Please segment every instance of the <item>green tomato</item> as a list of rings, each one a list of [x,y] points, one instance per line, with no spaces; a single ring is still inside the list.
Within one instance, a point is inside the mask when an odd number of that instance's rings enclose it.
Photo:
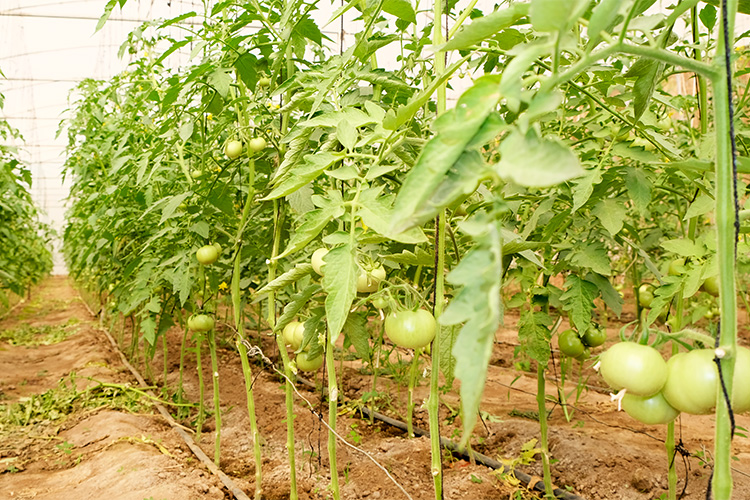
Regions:
[[[671,422],[678,416],[680,412],[669,404],[661,391],[654,395],[646,397],[626,393],[622,400],[622,407],[624,411],[633,418],[643,423],[651,425],[664,424]]]
[[[283,330],[283,336],[286,345],[290,346],[295,352],[301,345],[303,340],[305,328],[303,323],[297,321],[293,321],[287,324]]]
[[[248,142],[248,147],[251,151],[256,153],[261,151],[265,149],[267,145],[266,140],[262,137],[255,137]]]
[[[194,331],[211,331],[214,327],[214,320],[211,316],[204,314],[197,314],[189,317],[187,323],[188,329]]]
[[[631,342],[621,342],[612,346],[601,356],[600,365],[600,373],[609,386],[616,391],[623,389],[632,394],[647,397],[658,393],[664,386],[667,380],[667,364],[661,356],[659,352],[651,347]]]
[[[242,154],[243,146],[241,142],[236,140],[229,140],[225,145],[224,152],[227,157],[232,160],[238,158]]]
[[[316,371],[322,367],[324,359],[322,355],[318,355],[318,356],[312,359],[308,358],[308,352],[302,352],[296,355],[295,364],[299,370],[309,372]]]
[[[323,275],[323,269],[322,269],[325,264],[324,258],[329,250],[325,248],[319,248],[313,252],[311,259],[311,263],[314,271],[319,275]]]
[[[713,413],[716,403],[719,387],[718,370],[713,360],[715,355],[713,349],[696,349],[691,351],[674,355],[667,364],[668,368],[668,375],[667,382],[663,390],[665,398],[675,408],[685,413],[692,414],[706,414]],[[747,383],[750,372],[750,350],[743,347],[738,347],[733,380],[733,408],[736,413],[741,413],[750,410],[750,388]]]
[[[419,309],[415,311],[395,311],[388,314],[385,320],[385,332],[389,339],[395,344],[400,347],[416,349],[425,347],[431,343],[435,336],[437,329],[437,323],[433,315],[428,311],[424,309]]]
[[[585,347],[578,334],[575,330],[569,329],[562,332],[558,335],[558,348],[564,355],[575,358],[585,353]]]
[[[388,302],[387,298],[383,296],[379,296],[372,300],[372,303],[375,308],[380,310],[384,309],[388,306]]]
[[[720,284],[718,274],[713,276],[709,276],[703,283],[701,287],[705,292],[715,297],[719,297],[719,292]]]
[[[679,276],[685,273],[685,258],[679,258],[671,261],[668,268],[668,274],[672,276]]]
[[[653,292],[654,288],[651,284],[645,283],[639,287],[638,292],[638,299],[639,305],[643,308],[649,308],[654,299],[654,294]]]
[[[206,245],[197,250],[196,255],[197,259],[201,265],[209,265],[213,263],[218,259],[219,255],[219,250],[213,245]]]
[[[604,344],[607,339],[607,335],[605,330],[597,328],[591,327],[583,334],[582,340],[585,346],[593,348],[598,347]]]
[[[271,81],[269,77],[263,77],[259,78],[257,83],[259,87],[267,87],[270,85]]]
[[[381,266],[377,267],[368,272],[366,271],[361,271],[357,278],[356,285],[357,292],[362,293],[370,293],[378,290],[380,282],[384,280],[386,276],[386,270]]]

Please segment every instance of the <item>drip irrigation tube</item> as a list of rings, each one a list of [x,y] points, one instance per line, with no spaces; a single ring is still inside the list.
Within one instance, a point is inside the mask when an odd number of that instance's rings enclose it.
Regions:
[[[440,441],[441,447],[448,450],[454,455],[467,459],[504,473],[511,473],[528,488],[539,493],[544,493],[544,485],[541,478],[535,478],[525,473],[506,466],[500,462],[485,455],[477,452],[460,448],[457,443],[441,436]],[[360,406],[357,411],[367,418],[373,418],[406,432],[407,428],[406,423]],[[556,498],[563,500],[585,500],[584,498],[559,488],[555,488],[553,492]],[[424,436],[429,437],[429,431],[414,426],[413,433],[417,436]],[[316,384],[308,380],[298,376],[297,381],[310,388],[316,388]]]

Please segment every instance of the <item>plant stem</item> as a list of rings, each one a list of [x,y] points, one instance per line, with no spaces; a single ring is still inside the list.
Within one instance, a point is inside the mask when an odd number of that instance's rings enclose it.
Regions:
[[[256,421],[254,400],[252,392],[253,377],[247,356],[247,350],[244,344],[240,340],[237,344],[241,360],[247,396],[247,405],[248,413],[250,418],[251,432],[253,438],[255,467],[255,500],[260,500],[262,497],[262,461],[260,444],[261,438]]]
[[[202,335],[201,333],[196,333],[196,361],[199,383],[199,403],[198,414],[196,424],[196,442],[200,442],[200,438],[205,417],[204,400],[204,385],[201,359]]]
[[[337,407],[338,395],[338,391],[335,367],[335,360],[333,354],[333,344],[328,340],[326,349],[325,358],[328,381],[329,401],[329,408],[328,423],[331,429],[335,430],[336,426],[338,406]],[[329,430],[327,443],[329,458],[329,465],[331,477],[331,485],[330,485],[334,500],[339,500],[340,496],[338,480],[336,444],[336,437],[334,433]]]
[[[416,349],[413,354],[412,363],[411,361],[408,383],[407,406],[406,422],[407,426],[407,436],[410,438],[414,437],[413,426],[413,414],[414,404],[413,395],[415,386],[417,381],[419,360],[421,349]]]
[[[220,464],[220,448],[221,426],[221,415],[219,391],[219,379],[218,364],[216,348],[216,334],[214,329],[207,333],[211,360],[212,374],[213,398],[215,416],[215,439],[214,462],[218,467]]]
[[[720,291],[719,297],[720,317],[719,347],[728,354],[719,361],[727,393],[731,396],[737,343],[737,322],[735,277],[736,241],[735,224],[737,216],[734,165],[732,146],[731,99],[729,56],[733,47],[734,29],[734,18],[737,8],[737,0],[723,0],[715,69],[717,74],[712,80],[716,138],[716,192],[717,258],[719,265]],[[720,389],[717,399],[714,453],[715,460],[712,487],[714,500],[729,500],[732,495],[731,460],[731,444],[733,429],[727,404]]]
[[[545,490],[545,496],[553,499],[555,497],[551,480],[551,474],[549,456],[547,415],[546,410],[546,383],[544,374],[545,366],[537,362],[537,401],[539,417],[540,431],[541,436],[540,441],[542,460],[543,472],[543,479]]]

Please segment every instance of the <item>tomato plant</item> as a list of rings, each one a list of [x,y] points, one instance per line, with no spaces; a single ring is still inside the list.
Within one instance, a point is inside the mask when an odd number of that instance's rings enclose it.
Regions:
[[[398,346],[405,348],[417,349],[425,347],[430,344],[434,338],[437,330],[437,324],[433,315],[428,311],[424,309],[419,309],[414,311],[406,310],[392,312],[386,316],[385,323],[385,332],[389,339]]]

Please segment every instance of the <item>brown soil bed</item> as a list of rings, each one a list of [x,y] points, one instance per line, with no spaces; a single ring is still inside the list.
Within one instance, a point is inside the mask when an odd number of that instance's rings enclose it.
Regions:
[[[69,499],[219,499],[232,497],[159,414],[146,407],[134,413],[105,407],[78,410],[65,417],[14,430],[0,430],[0,498]],[[555,487],[566,488],[586,499],[658,500],[667,489],[667,459],[664,446],[666,426],[645,426],[618,411],[600,380],[587,361],[581,374],[591,387],[575,400],[576,367],[564,389],[570,396],[570,422],[556,401],[558,392],[554,372],[548,378],[552,472]],[[32,298],[0,323],[0,330],[25,325],[75,324],[78,332],[58,344],[34,347],[0,345],[0,403],[8,404],[55,387],[73,373],[79,390],[100,382],[137,385],[66,278],[50,278],[32,294]],[[499,332],[481,408],[483,419],[476,427],[472,449],[509,464],[518,462],[528,444],[539,439],[539,425],[535,418],[536,375],[516,370],[513,352],[517,338],[511,317]],[[430,447],[428,438],[407,439],[404,433],[388,425],[359,418],[353,402],[341,406],[336,431],[377,460],[414,499],[434,499],[430,469]],[[253,443],[247,412],[244,383],[239,355],[227,341],[218,352],[222,412],[221,469],[252,498],[254,489]],[[287,499],[290,492],[283,383],[279,375],[253,358],[255,407],[262,440],[264,499]],[[295,441],[299,495],[303,499],[331,499],[326,429],[302,399],[295,396]],[[443,461],[445,499],[479,499],[534,498],[522,484],[515,484],[514,478],[446,454]],[[699,456],[709,459],[713,452],[713,416],[681,416],[676,431],[690,457],[678,458],[679,489],[687,483],[685,499],[704,499],[710,470]],[[407,498],[367,456],[346,446],[338,445],[338,471],[342,499],[392,499]],[[377,388],[384,396],[375,407],[378,411],[404,421],[406,390],[392,378],[381,377]],[[371,379],[355,361],[342,362],[340,393],[355,402],[370,389]],[[740,435],[733,441],[735,492],[750,492],[750,444]],[[441,435],[457,439],[459,430],[457,383],[441,400]],[[171,388],[177,387],[181,330],[168,331],[168,379]],[[198,380],[193,351],[187,353],[183,386],[190,401],[198,399]],[[299,384],[297,390],[325,416],[328,408],[321,404],[322,371],[316,376],[317,391]],[[427,414],[423,404],[428,392],[424,378],[416,391],[415,425],[427,428]],[[215,422],[208,417],[199,444],[208,456],[213,456]],[[206,409],[212,409],[210,361],[206,348],[203,353]],[[277,360],[276,344],[265,334],[251,338],[271,360]],[[533,477],[541,477],[540,456],[532,454],[531,463],[517,467]],[[163,371],[160,344],[151,367],[158,381]],[[612,322],[608,333],[613,343],[621,324]],[[750,418],[744,415],[737,417],[739,427],[750,429]],[[190,428],[195,411],[181,423]],[[145,373],[142,359],[136,366]],[[408,361],[406,351],[398,354]]]

